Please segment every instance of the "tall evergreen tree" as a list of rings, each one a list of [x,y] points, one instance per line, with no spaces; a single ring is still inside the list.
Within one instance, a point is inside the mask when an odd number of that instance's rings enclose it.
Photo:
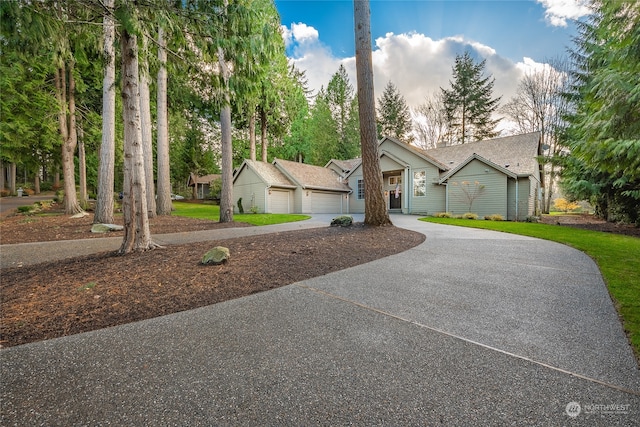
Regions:
[[[327,86],[326,93],[326,101],[331,111],[332,116],[336,125],[338,136],[337,152],[333,157],[344,159],[349,158],[359,153],[359,135],[358,122],[356,118],[357,112],[357,102],[354,89],[349,80],[345,67],[341,64],[338,70],[332,77]]]
[[[382,226],[391,224],[383,194],[382,175],[379,159],[378,146],[376,135],[375,106],[371,44],[370,19],[370,6],[368,0],[354,0],[354,10],[356,58],[359,110],[362,153],[362,164],[365,198],[365,225]]]
[[[575,114],[571,115],[567,142],[571,150],[563,176],[563,188],[572,196],[579,199],[589,198],[601,215],[611,220],[626,220],[640,223],[640,80],[638,74],[640,61],[640,3],[621,1],[596,1],[593,6],[596,12],[591,22],[581,23],[576,47],[572,53],[578,67],[574,73],[575,89],[572,95],[575,102]]]
[[[115,139],[116,105],[115,40],[115,22],[113,15],[115,0],[105,0],[103,16],[103,77],[102,140],[100,150],[99,168],[96,203],[94,218],[94,223],[114,223],[114,195]]]
[[[444,99],[449,130],[451,131],[450,142],[463,144],[470,141],[492,138],[498,135],[496,129],[499,119],[492,119],[492,114],[497,110],[500,98],[491,98],[495,79],[483,76],[486,60],[476,64],[468,51],[462,55],[457,55],[453,69],[453,81],[450,81],[450,89],[441,89]]]
[[[401,141],[409,143],[412,142],[410,136],[412,126],[412,122],[410,112],[405,100],[393,83],[389,81],[386,86],[382,95],[378,100],[377,117],[379,132],[378,137],[389,136]]]

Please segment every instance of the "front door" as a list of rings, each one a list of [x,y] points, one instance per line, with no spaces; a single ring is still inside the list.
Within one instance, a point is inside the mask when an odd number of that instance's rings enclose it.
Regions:
[[[389,194],[389,209],[392,210],[400,210],[402,205],[401,201],[402,199],[402,193],[399,191],[390,191]]]

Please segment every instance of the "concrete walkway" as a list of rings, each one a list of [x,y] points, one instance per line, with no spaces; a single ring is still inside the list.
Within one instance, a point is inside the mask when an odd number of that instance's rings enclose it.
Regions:
[[[640,374],[599,271],[590,258],[564,245],[514,235],[424,223],[411,216],[392,216],[395,225],[427,234],[426,242],[404,253],[260,294],[142,322],[7,349],[0,351],[2,417],[0,425],[254,426],[259,425],[395,425],[640,425]]]

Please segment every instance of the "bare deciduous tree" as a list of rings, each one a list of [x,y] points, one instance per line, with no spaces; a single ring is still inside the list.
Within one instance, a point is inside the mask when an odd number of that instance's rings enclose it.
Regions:
[[[565,127],[564,118],[568,110],[568,99],[562,94],[567,92],[569,82],[567,70],[568,66],[565,60],[554,60],[543,66],[525,74],[519,84],[517,95],[508,101],[501,110],[514,124],[513,133],[524,133],[540,131],[541,135],[543,172],[543,186],[545,194],[542,211],[548,214],[555,189],[555,181],[559,173],[558,166],[555,160],[561,153],[564,148],[559,141],[559,136]]]
[[[445,106],[441,91],[425,97],[424,102],[413,109],[412,113],[414,120],[414,130],[417,135],[417,139],[413,142],[422,149],[431,149],[446,143],[446,140],[448,131]]]

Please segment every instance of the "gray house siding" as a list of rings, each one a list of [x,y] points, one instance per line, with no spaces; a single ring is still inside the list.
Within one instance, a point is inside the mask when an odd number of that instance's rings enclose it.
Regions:
[[[252,205],[258,207],[259,212],[268,212],[268,206],[265,206],[266,185],[258,175],[254,171],[246,167],[242,174],[238,176],[234,184],[234,212],[239,213],[237,202],[239,198],[242,198],[242,204],[245,212],[249,212]]]
[[[507,206],[507,176],[493,168],[476,159],[472,161],[448,179],[449,212],[455,215],[459,215],[469,212],[475,213],[482,217],[493,214],[500,214],[506,219],[508,215]]]

